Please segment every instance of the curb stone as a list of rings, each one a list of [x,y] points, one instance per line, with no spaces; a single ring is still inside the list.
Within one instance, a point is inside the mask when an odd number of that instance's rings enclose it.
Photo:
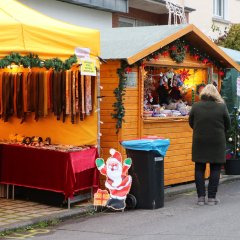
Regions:
[[[13,231],[20,228],[25,228],[30,226],[35,225],[41,222],[47,222],[55,220],[65,220],[73,218],[78,216],[82,216],[88,213],[89,212],[94,210],[93,206],[91,205],[87,206],[85,206],[80,208],[76,208],[64,211],[59,213],[51,214],[47,216],[40,217],[34,218],[33,219],[17,223],[0,226],[0,233],[7,231]]]

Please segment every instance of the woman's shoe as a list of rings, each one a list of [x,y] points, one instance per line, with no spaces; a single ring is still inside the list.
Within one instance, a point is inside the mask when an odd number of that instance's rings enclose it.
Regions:
[[[220,200],[216,198],[208,198],[207,205],[213,206],[216,205],[220,203]]]
[[[199,197],[198,198],[197,205],[202,206],[205,204],[205,197],[203,196]]]

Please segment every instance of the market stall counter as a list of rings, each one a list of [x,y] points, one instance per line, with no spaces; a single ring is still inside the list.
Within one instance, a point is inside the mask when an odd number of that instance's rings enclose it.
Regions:
[[[27,187],[44,190],[52,191],[64,194],[65,198],[68,199],[68,206],[70,209],[70,204],[78,200],[83,200],[83,198],[91,198],[93,188],[98,188],[98,172],[95,166],[95,160],[97,156],[97,148],[87,148],[79,151],[69,152],[45,149],[14,144],[0,144],[0,183],[9,185],[13,185]],[[84,196],[78,195],[79,191],[89,189],[89,193],[85,194]]]

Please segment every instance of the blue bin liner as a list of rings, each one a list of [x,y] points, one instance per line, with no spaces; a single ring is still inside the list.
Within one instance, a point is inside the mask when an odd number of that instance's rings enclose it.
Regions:
[[[138,140],[132,140],[122,141],[121,143],[124,148],[134,150],[148,151],[155,150],[159,152],[162,156],[166,156],[166,152],[170,144],[170,140],[168,139],[140,139]]]

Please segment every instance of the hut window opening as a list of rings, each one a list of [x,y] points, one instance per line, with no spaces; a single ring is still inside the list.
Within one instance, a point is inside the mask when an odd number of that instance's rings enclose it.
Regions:
[[[180,68],[148,66],[146,69],[146,73],[144,76],[144,117],[172,117],[185,116],[189,114],[191,107],[194,102],[199,100],[198,96],[198,92],[200,88],[197,86],[207,83],[207,69],[193,68]]]

